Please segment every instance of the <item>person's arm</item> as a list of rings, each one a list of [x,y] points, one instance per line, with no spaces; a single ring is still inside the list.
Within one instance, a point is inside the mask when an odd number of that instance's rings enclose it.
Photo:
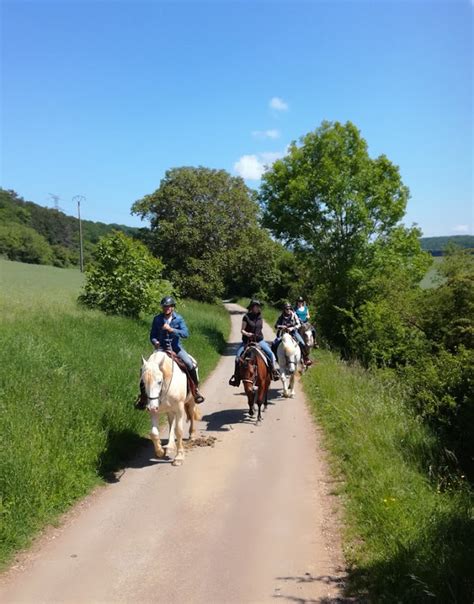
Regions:
[[[183,318],[181,317],[176,317],[176,326],[172,328],[171,333],[175,334],[179,337],[184,339],[188,338],[189,334],[189,332],[186,324]]]
[[[150,340],[152,344],[156,347],[160,346],[159,345],[159,338],[160,334],[159,321],[157,315],[153,320],[150,332]]]
[[[241,334],[245,336],[250,337],[254,334],[251,333],[246,331],[247,325],[247,323],[244,316],[242,321],[241,330]]]

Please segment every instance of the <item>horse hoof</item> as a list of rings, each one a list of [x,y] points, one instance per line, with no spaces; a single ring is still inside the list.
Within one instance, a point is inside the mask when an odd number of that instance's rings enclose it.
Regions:
[[[160,449],[160,450],[155,449],[155,454],[157,458],[163,458],[165,456],[165,452],[164,449]]]
[[[172,466],[177,467],[182,465],[183,464],[183,460],[179,459],[174,459],[172,462]]]

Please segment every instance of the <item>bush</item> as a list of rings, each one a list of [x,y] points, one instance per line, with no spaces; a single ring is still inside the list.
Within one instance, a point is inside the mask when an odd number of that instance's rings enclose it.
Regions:
[[[93,255],[94,263],[86,270],[86,281],[83,292],[79,297],[80,302],[91,308],[97,308],[107,313],[137,318],[141,312],[151,311],[156,304],[156,300],[167,294],[173,289],[170,282],[161,278],[164,266],[160,259],[154,258],[143,244],[119,232],[115,232],[101,239]]]

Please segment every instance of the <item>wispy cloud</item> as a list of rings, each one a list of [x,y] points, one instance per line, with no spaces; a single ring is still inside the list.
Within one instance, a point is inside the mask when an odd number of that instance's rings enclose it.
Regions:
[[[266,130],[256,130],[252,132],[252,136],[253,136],[258,139],[276,139],[280,137],[280,131],[276,129],[270,129]]]
[[[283,100],[282,98],[278,97],[272,97],[269,103],[270,108],[277,111],[286,111],[290,108],[289,107],[288,103]]]
[[[452,232],[456,234],[469,234],[470,230],[470,229],[469,225],[465,224],[459,224],[461,225],[457,225],[452,228]]]
[[[264,172],[278,159],[282,158],[285,153],[283,152],[262,152],[264,153],[245,155],[241,156],[239,160],[234,165],[234,170],[238,175],[247,180],[260,180]]]

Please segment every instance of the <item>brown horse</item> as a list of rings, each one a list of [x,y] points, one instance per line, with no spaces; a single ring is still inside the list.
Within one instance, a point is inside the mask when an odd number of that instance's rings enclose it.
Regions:
[[[244,389],[248,399],[249,411],[249,415],[253,418],[255,403],[258,407],[257,422],[262,421],[261,407],[267,408],[268,403],[267,399],[269,386],[271,381],[271,375],[264,354],[256,344],[252,343],[247,346],[239,360],[239,372],[240,378],[244,385]]]

